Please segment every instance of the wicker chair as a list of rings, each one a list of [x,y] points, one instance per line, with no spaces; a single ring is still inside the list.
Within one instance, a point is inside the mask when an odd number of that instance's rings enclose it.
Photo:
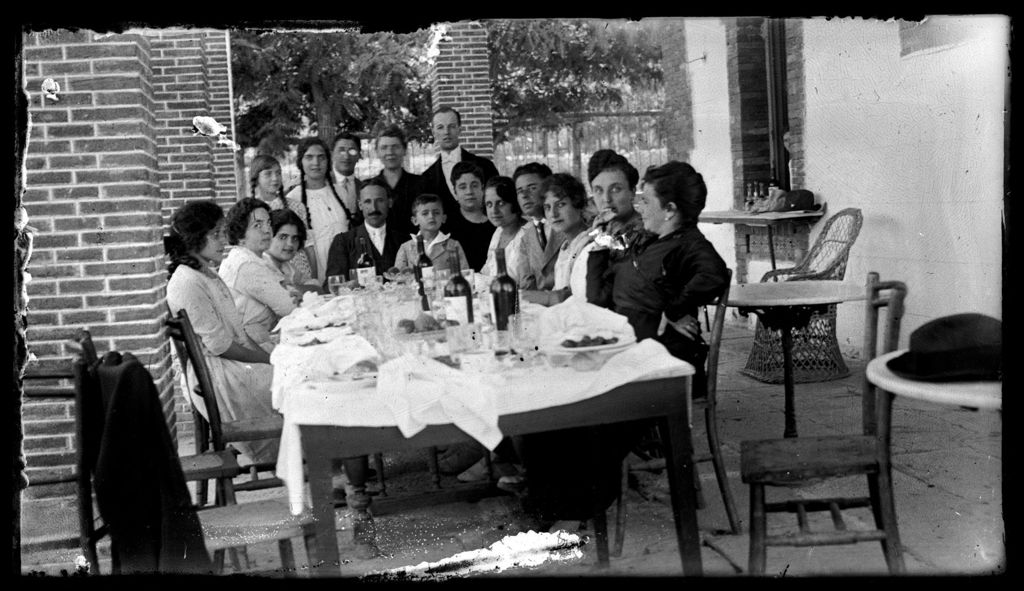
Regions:
[[[863,218],[860,209],[848,208],[840,211],[828,220],[807,256],[795,267],[772,270],[763,275],[762,281],[829,280],[843,280],[850,251],[861,229]],[[850,374],[839,349],[836,337],[836,305],[830,305],[826,312],[814,314],[805,328],[793,330],[793,357],[794,383],[804,383],[840,379]],[[784,381],[780,332],[768,329],[758,320],[753,345],[746,364],[740,371],[745,375],[766,383],[780,383]]]

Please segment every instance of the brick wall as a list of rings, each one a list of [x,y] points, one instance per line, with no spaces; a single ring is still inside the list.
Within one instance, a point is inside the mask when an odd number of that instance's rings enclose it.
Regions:
[[[461,145],[473,153],[489,158],[493,158],[493,126],[489,66],[489,53],[487,47],[487,32],[479,22],[446,23],[447,33],[438,44],[439,53],[429,76],[432,93],[432,105],[435,110],[443,105],[453,107],[460,113],[462,121]]]
[[[663,118],[663,125],[666,135],[668,159],[689,162],[694,145],[693,113],[692,96],[688,75],[685,27],[682,19],[665,19],[659,28],[659,40],[662,52],[662,65],[666,100]]]
[[[190,429],[190,417],[178,391],[169,347],[160,327],[165,310],[166,275],[162,241],[167,213],[187,199],[214,198],[229,204],[236,198],[232,151],[208,138],[191,136],[191,117],[196,114],[210,114],[230,128],[226,37],[222,31],[144,31],[102,36],[89,31],[49,30],[25,35],[23,55],[31,125],[28,138],[24,203],[32,225],[39,230],[30,266],[28,343],[38,369],[66,368],[74,354],[65,344],[83,328],[89,329],[100,353],[113,349],[134,352],[153,374],[173,433]],[[24,419],[30,479],[43,473],[69,474],[73,461],[73,409],[69,400],[34,399],[25,406]],[[62,87],[59,101],[44,101],[39,89],[44,78],[53,78]],[[73,493],[73,486],[30,488],[28,498]]]
[[[747,182],[768,181],[771,175],[769,132],[765,18],[734,18],[727,21],[727,45],[731,127],[734,185],[733,206],[736,210],[744,207],[744,193]],[[760,272],[751,277],[748,271],[751,260],[769,260],[767,229],[737,225],[735,234],[736,264],[736,281],[741,282],[761,281]],[[809,227],[802,224],[785,224],[774,227],[775,255],[780,267],[799,257],[800,253],[806,252]],[[802,100],[794,89],[794,80],[799,80],[799,95],[802,96],[802,74],[793,70],[798,67],[792,54],[787,54],[787,65],[790,127],[797,130],[790,135],[798,135],[802,129]],[[802,182],[802,151],[798,150],[800,159],[794,164],[799,167],[797,181]],[[791,51],[788,38],[799,35],[799,31],[787,28],[787,51]]]

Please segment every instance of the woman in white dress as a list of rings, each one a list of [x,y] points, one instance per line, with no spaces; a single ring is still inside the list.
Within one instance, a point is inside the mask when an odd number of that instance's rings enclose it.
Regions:
[[[482,275],[494,278],[497,274],[496,249],[504,249],[507,273],[517,284],[525,274],[525,254],[523,243],[525,221],[517,197],[514,183],[510,177],[498,176],[488,180],[485,187],[484,209],[489,220],[495,227],[488,249],[486,261],[481,270]]]
[[[300,141],[297,148],[297,163],[300,174],[300,183],[286,195],[286,203],[299,203],[294,208],[306,224],[309,244],[305,251],[310,258],[310,263],[314,276],[323,284],[326,280],[325,272],[330,245],[336,235],[354,228],[354,214],[344,203],[334,188],[330,173],[332,167],[329,147],[319,137],[308,137]]]
[[[169,259],[168,270],[170,278],[167,287],[167,304],[173,314],[185,309],[201,342],[206,361],[212,375],[218,407],[223,419],[231,421],[277,414],[271,404],[272,369],[268,353],[243,332],[241,316],[235,307],[229,288],[211,267],[222,260],[225,248],[224,215],[221,207],[212,201],[194,201],[185,204],[172,215],[169,234],[164,240]],[[255,462],[260,463],[277,461],[278,439],[231,444]],[[188,384],[196,384],[194,372],[189,366]],[[200,399],[196,406],[205,417],[206,410]]]
[[[243,328],[247,335],[270,353],[276,343],[271,339],[271,331],[280,319],[295,309],[297,300],[282,283],[284,277],[264,262],[263,254],[270,246],[272,237],[269,205],[259,199],[246,198],[236,203],[229,211],[226,218],[226,230],[229,243],[235,246],[220,265],[218,273],[231,290],[236,308],[242,316]]]
[[[275,157],[263,154],[254,157],[249,166],[249,177],[252,197],[266,202],[272,211],[290,209],[296,211],[304,219],[307,211],[300,201],[292,199],[286,199],[283,187],[283,178],[280,164]],[[290,264],[306,275],[312,276],[313,274],[307,254],[300,247],[296,254],[290,260]]]

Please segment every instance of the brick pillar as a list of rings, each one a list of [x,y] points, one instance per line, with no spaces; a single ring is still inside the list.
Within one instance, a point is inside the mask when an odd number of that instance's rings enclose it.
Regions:
[[[225,32],[199,29],[181,30],[168,29],[148,33],[152,43],[154,99],[156,103],[157,136],[164,223],[168,223],[170,214],[188,200],[215,199],[226,208],[235,202],[239,194],[235,184],[234,153],[230,148],[217,144],[215,139],[203,136],[195,136],[191,130],[193,117],[197,115],[210,116],[228,128],[227,138],[234,138],[234,126],[231,117],[228,84],[227,46]]]
[[[160,331],[166,280],[163,257],[154,104],[149,40],[137,33],[99,37],[89,31],[47,31],[25,35],[24,57],[31,123],[27,148],[25,205],[32,225],[38,229],[30,268],[28,342],[39,369],[67,367],[73,355],[65,344],[83,328],[89,328],[99,351],[116,350],[135,353],[153,374],[170,419],[173,400],[169,371],[169,346]],[[44,401],[28,405],[25,413],[30,472],[41,470],[68,471],[74,460],[70,450],[62,448],[73,430],[73,417],[66,401]],[[49,76],[59,83],[62,91],[58,102],[42,99],[41,81]]]
[[[806,115],[802,24],[802,19],[786,19],[787,87],[787,102],[790,145],[789,149],[792,174],[791,188],[805,188],[805,160],[803,147],[804,143],[804,123]]]
[[[489,67],[489,55],[486,29],[478,22],[445,23],[447,34],[443,36],[438,45],[439,52],[429,76],[432,93],[432,105],[435,110],[442,106],[450,106],[460,113],[462,121],[461,145],[473,153],[489,158],[493,158],[493,127]]]
[[[694,143],[693,132],[693,105],[688,73],[684,18],[669,18],[660,22],[658,37],[662,52],[662,63],[666,101],[662,118],[666,136],[668,159],[689,162]]]
[[[731,131],[734,179],[734,208],[743,209],[746,182],[762,181],[767,183],[771,176],[768,109],[768,69],[766,59],[766,19],[759,18],[737,18],[726,21]],[[736,278],[738,282],[760,281],[761,273],[750,276],[748,269],[750,260],[769,261],[767,229],[737,225],[735,235],[737,262]],[[798,134],[802,133],[803,111],[803,97],[802,69],[798,75],[800,55],[794,57],[788,41],[800,32],[789,27],[795,20],[787,20],[787,66],[790,127]],[[808,232],[807,225],[785,224],[774,228],[776,261],[780,267],[792,264],[799,253],[806,252]],[[802,182],[802,154],[795,170],[797,182]],[[794,98],[795,90],[801,94]],[[796,88],[793,80],[798,80]]]

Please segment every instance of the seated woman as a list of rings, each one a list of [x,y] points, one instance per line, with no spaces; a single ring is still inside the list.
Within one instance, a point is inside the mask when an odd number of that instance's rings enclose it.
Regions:
[[[594,203],[598,212],[589,228],[590,235],[596,237],[583,250],[579,256],[579,263],[574,265],[570,280],[570,287],[574,297],[586,300],[587,262],[590,250],[598,247],[600,241],[612,240],[615,244],[610,254],[613,258],[622,254],[621,247],[631,242],[643,228],[642,218],[632,205],[640,175],[626,158],[609,149],[600,149],[592,155],[588,164],[588,178]]]
[[[524,290],[523,297],[528,301],[542,305],[549,306],[565,301],[571,294],[570,280],[574,266],[584,248],[593,239],[587,231],[589,220],[586,193],[582,183],[570,174],[557,173],[544,180],[541,190],[544,200],[544,209],[547,222],[564,240],[559,249],[554,269],[554,284],[552,290]]]
[[[696,316],[697,307],[711,302],[726,287],[726,264],[697,228],[698,217],[705,204],[707,189],[701,176],[689,164],[673,161],[659,167],[651,167],[644,176],[645,188],[635,203],[647,231],[626,252],[619,262],[612,262],[607,249],[594,249],[589,258],[587,297],[591,303],[608,307],[627,317],[638,339],[657,338],[674,355],[692,363],[702,376],[705,350]],[[621,461],[650,427],[647,421],[601,426],[594,435],[583,428],[525,436],[521,452],[529,476],[524,506],[543,520],[585,520],[591,517],[591,494],[587,486],[594,480],[597,484],[596,502],[606,508],[619,491]],[[573,461],[582,453],[594,453],[600,462],[596,472],[585,462]],[[662,336],[657,333],[663,314],[670,324]],[[564,449],[568,455],[552,454],[556,449]]]
[[[297,300],[282,284],[282,276],[264,263],[263,254],[271,244],[270,207],[262,201],[250,198],[239,200],[229,211],[226,220],[227,237],[230,243],[238,246],[231,250],[220,266],[219,274],[231,291],[236,308],[242,316],[243,329],[249,337],[269,352],[275,345],[271,338],[270,332],[280,319],[295,309]]]
[[[298,200],[286,200],[283,188],[283,181],[281,167],[277,159],[269,155],[261,154],[254,157],[249,167],[249,177],[252,197],[266,202],[273,212],[280,209],[298,211],[301,215],[305,215],[305,208]],[[301,248],[290,260],[290,264],[305,275],[313,275],[307,255]]]
[[[524,227],[526,223],[517,199],[514,183],[510,177],[498,176],[490,179],[486,182],[484,205],[488,218],[495,228],[488,248],[486,261],[480,273],[494,278],[497,274],[496,249],[504,249],[507,274],[519,284],[526,263],[522,258],[523,250],[522,242],[525,235]]]
[[[213,380],[218,406],[223,419],[229,421],[277,415],[271,404],[272,367],[269,361],[269,354],[250,338],[242,328],[242,318],[235,307],[229,288],[211,267],[222,260],[225,248],[224,227],[224,212],[214,201],[192,201],[182,206],[172,215],[169,235],[164,238],[166,252],[170,258],[168,266],[167,304],[173,314],[185,309],[203,346],[203,352]],[[232,444],[256,463],[276,462],[279,442],[275,439]],[[195,376],[190,365],[189,382],[195,384]]]
[[[282,284],[293,297],[300,298],[307,291],[319,292],[321,288],[316,279],[305,269],[294,263],[302,256],[306,238],[305,225],[296,213],[289,209],[271,211],[270,219],[272,238],[269,247],[263,252],[263,261],[282,275]]]

